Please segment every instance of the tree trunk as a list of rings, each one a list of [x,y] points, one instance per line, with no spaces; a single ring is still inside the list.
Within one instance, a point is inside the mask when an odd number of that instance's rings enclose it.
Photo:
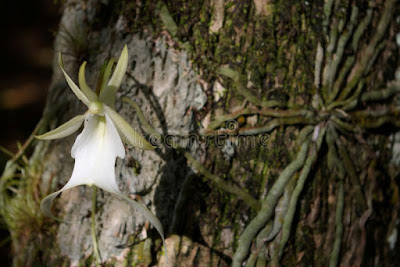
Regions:
[[[62,51],[66,70],[76,82],[80,63],[87,61],[87,81],[94,88],[104,62],[111,57],[117,58],[126,43],[129,51],[128,69],[118,93],[116,109],[132,126],[158,146],[153,152],[127,147],[127,157],[116,164],[117,183],[124,194],[145,204],[163,222],[169,266],[322,266],[328,263],[332,266],[391,266],[400,260],[397,238],[399,202],[400,135],[395,132],[400,125],[398,101],[394,95],[400,91],[399,49],[400,45],[399,3],[394,0],[362,2],[333,0],[315,1],[254,0],[240,1],[215,0],[201,1],[70,1],[64,2],[63,14],[55,43],[55,52]],[[91,187],[82,186],[66,191],[54,203],[53,212],[65,220],[82,222],[78,224],[60,223],[44,216],[39,209],[40,200],[46,195],[61,188],[71,176],[74,160],[69,156],[75,135],[52,142],[30,140],[8,165],[2,178],[2,213],[11,235],[15,266],[90,266],[96,264],[92,230],[94,229],[101,261],[106,266],[167,266],[160,237],[151,225],[132,207],[102,190],[97,191],[95,221],[91,217],[92,204]],[[54,57],[53,77],[43,118],[35,131],[44,132],[83,112],[83,107],[68,87]],[[160,135],[150,134],[135,108],[126,99],[137,102],[147,121]]]

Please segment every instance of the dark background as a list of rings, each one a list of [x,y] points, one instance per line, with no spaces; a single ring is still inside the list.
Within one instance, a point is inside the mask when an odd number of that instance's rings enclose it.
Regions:
[[[46,93],[50,82],[52,71],[53,45],[54,36],[57,29],[60,16],[61,1],[51,0],[15,0],[13,1],[3,1],[2,6],[0,20],[1,35],[0,50],[1,59],[0,70],[0,146],[14,153],[18,150],[17,142],[23,143],[29,136],[41,116],[46,98]],[[0,227],[0,263],[10,264],[12,256],[8,234],[4,227]],[[0,151],[0,171],[3,172],[4,164],[9,158],[8,154]]]

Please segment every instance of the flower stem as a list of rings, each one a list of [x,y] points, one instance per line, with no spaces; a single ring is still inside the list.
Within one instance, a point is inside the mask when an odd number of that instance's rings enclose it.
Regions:
[[[101,259],[100,254],[98,248],[98,243],[96,235],[96,220],[95,222],[97,195],[97,188],[98,187],[94,186],[92,188],[92,202],[91,221],[91,232],[92,236],[93,248],[96,265],[97,266],[101,266]]]

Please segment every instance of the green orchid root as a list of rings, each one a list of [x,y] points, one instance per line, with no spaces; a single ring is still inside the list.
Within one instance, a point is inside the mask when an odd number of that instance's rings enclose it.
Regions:
[[[242,234],[239,239],[238,243],[238,247],[235,253],[234,253],[232,266],[236,267],[240,267],[242,262],[248,253],[251,244],[257,233],[265,226],[266,222],[270,219],[273,214],[274,209],[287,184],[290,179],[304,164],[307,154],[310,142],[310,137],[301,145],[300,150],[295,160],[292,162],[283,170],[266,197],[262,202],[261,209],[255,218],[251,221]]]
[[[329,266],[332,267],[338,266],[339,259],[339,255],[341,246],[343,231],[343,218],[344,196],[344,189],[343,180],[340,180],[338,183],[336,207],[336,213],[335,224],[336,228],[335,235],[335,239],[329,263]]]

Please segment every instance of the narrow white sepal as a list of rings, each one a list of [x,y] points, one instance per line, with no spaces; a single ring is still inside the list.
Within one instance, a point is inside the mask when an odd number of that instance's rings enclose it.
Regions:
[[[85,75],[85,71],[86,61],[80,66],[78,77],[79,86],[82,91],[89,100],[89,101],[94,102],[98,100],[98,98],[97,94],[93,92],[93,91],[88,85],[86,81]]]
[[[110,79],[111,74],[112,74],[111,72],[113,68],[115,62],[114,58],[111,58],[108,63],[106,68],[104,72],[101,84],[99,98],[103,98],[107,99],[106,95],[105,97],[103,91],[104,91]]]
[[[74,82],[68,75],[65,71],[63,67],[63,62],[61,53],[60,51],[58,58],[58,62],[61,69],[64,75],[67,82],[71,89],[78,98],[79,99],[87,106],[89,107],[90,103],[89,99],[85,96],[85,95]]]
[[[78,185],[67,184],[61,189],[55,192],[48,195],[41,201],[40,206],[41,211],[47,216],[53,219],[61,222],[73,224],[74,223],[79,223],[81,222],[66,221],[62,219],[56,217],[52,214],[51,210],[52,204],[55,198],[60,194],[66,190],[67,190]]]
[[[55,192],[47,196],[41,201],[40,206],[41,211],[47,216],[53,219],[61,222],[72,223],[80,223],[78,222],[74,222],[66,221],[56,217],[52,214],[51,209],[52,203],[57,196],[65,190],[62,189],[60,190]]]
[[[114,107],[114,103],[116,98],[116,93],[122,82],[122,80],[125,74],[127,69],[128,59],[128,50],[126,45],[125,45],[122,51],[114,71],[111,77],[106,86],[101,90],[99,98],[99,100],[112,107]],[[104,80],[109,79],[105,75]],[[106,67],[111,67],[110,64]]]
[[[70,135],[79,129],[83,122],[85,118],[85,115],[78,115],[72,119],[53,130],[41,135],[35,137],[39,139],[45,140],[49,140],[62,138]]]
[[[122,80],[125,74],[127,69],[128,59],[128,52],[127,45],[125,45],[122,51],[120,56],[113,74],[111,77],[109,83],[108,81],[108,86],[114,86],[118,88],[119,88],[122,82]]]
[[[128,122],[127,122],[115,111],[111,108],[105,105],[104,106],[104,110],[106,114],[108,114],[113,121],[115,125],[119,131],[130,145],[131,145],[142,149],[151,150],[156,148],[153,146],[130,126]]]

